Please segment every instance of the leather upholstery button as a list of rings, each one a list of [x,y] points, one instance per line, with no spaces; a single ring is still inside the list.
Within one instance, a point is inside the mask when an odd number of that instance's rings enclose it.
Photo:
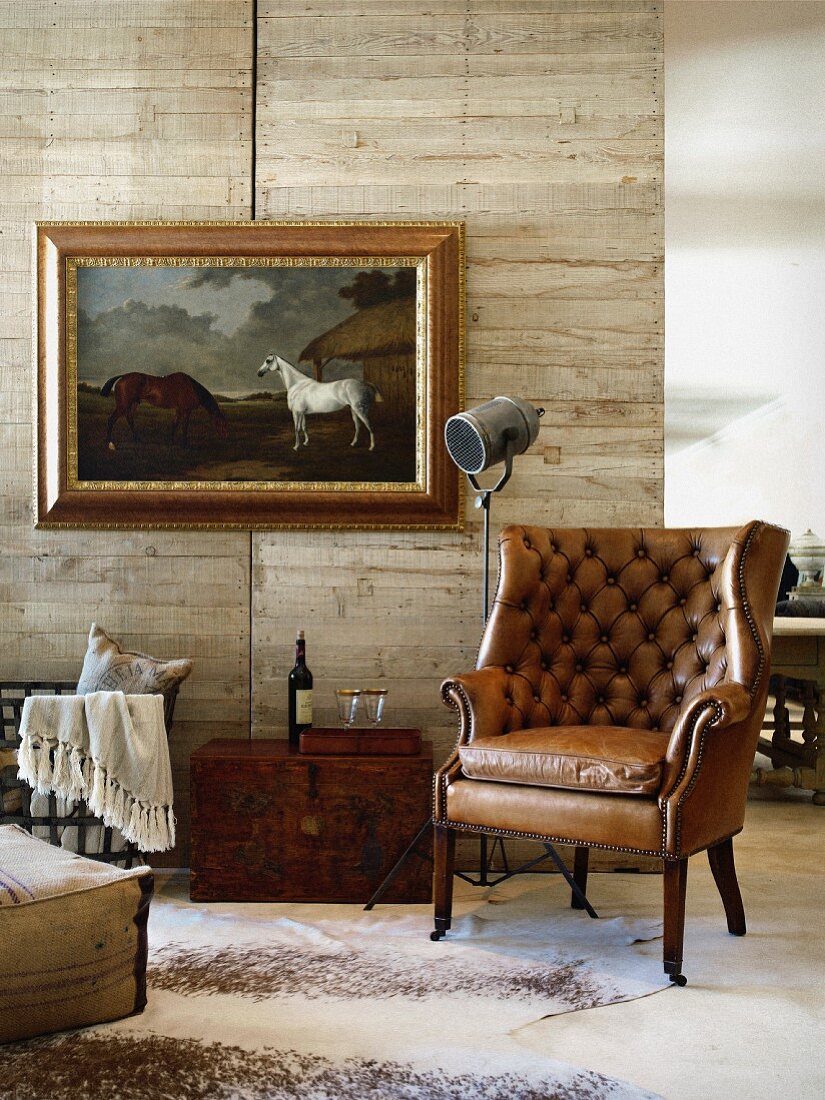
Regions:
[[[695,643],[696,642],[698,641],[698,633],[694,633],[691,637],[691,641]]]
[[[607,635],[604,634],[600,636],[600,639],[601,643],[607,643],[609,639]]]
[[[678,695],[674,697],[674,702],[679,705],[682,701],[682,695]]]
[[[530,632],[530,639],[535,641],[538,637],[538,633],[535,629]]]
[[[572,583],[573,577],[572,579],[572,574],[568,573],[567,576],[567,582],[568,584]]]
[[[661,575],[660,579],[662,583],[667,583],[669,580],[669,574],[665,573]]]
[[[607,577],[606,582],[609,585],[614,585],[615,583],[615,578],[611,576]]]
[[[636,603],[633,603],[629,604],[629,610],[632,612],[636,612],[637,610],[638,605]]]
[[[529,549],[531,546],[529,539],[525,538],[524,541],[524,546]]]
[[[585,552],[585,556],[590,557],[592,557],[593,553],[592,549],[586,547]]]
[[[505,671],[508,673],[513,673],[514,671],[514,666],[510,664],[509,664],[505,666]]]
[[[722,607],[721,602],[719,605],[718,603],[716,609],[717,613],[721,613],[722,609]]]
[[[586,603],[582,603],[580,609],[583,612],[587,612],[588,608],[588,606]]]
[[[637,557],[642,558],[643,558],[647,555],[643,549],[639,549],[637,552]]]
[[[575,667],[576,672],[582,673],[583,669],[583,665],[581,663],[577,663]]]
[[[670,670],[674,667],[674,662],[671,660],[666,663],[666,667],[669,671]]]
[[[648,701],[644,698],[640,698],[638,701],[638,706],[642,707],[646,707]]]
[[[547,670],[549,666],[547,661],[543,659],[540,663],[540,667],[541,669],[546,671]]]
[[[648,640],[652,642],[656,640],[656,634],[652,632],[648,634]]]
[[[562,702],[567,702],[568,698],[567,694],[562,694],[560,697]]]
[[[569,635],[565,634],[563,635],[562,636],[562,641],[564,644],[568,644],[570,640],[570,639]]]
[[[521,602],[520,607],[521,610],[526,611],[528,607],[528,602],[525,600]]]
[[[597,696],[596,702],[599,704],[603,704],[605,700],[603,696],[599,695],[600,696]]]
[[[679,600],[679,605],[680,607],[684,607],[687,603],[687,599],[685,597],[681,597]]]
[[[557,549],[556,544],[552,543],[551,542],[550,547],[551,552],[555,553]]]
[[[692,553],[694,557],[699,557],[700,553],[700,549],[695,547]]]
[[[537,694],[534,694],[533,697],[534,701],[539,702],[541,701],[541,696]]]
[[[618,670],[620,674],[625,675],[628,673],[628,666],[626,665],[621,665]]]

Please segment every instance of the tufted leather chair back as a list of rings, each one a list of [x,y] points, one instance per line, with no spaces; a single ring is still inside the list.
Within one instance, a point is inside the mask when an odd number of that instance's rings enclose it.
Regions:
[[[550,529],[526,526],[507,526],[500,536],[500,572],[497,592],[476,667],[500,667],[508,674],[509,706],[506,731],[558,725],[609,725],[671,731],[681,710],[700,692],[728,678],[744,684],[752,694],[767,681],[766,622],[772,616],[774,595],[748,596],[747,574],[754,559],[784,555],[787,533],[756,521],[742,528],[690,529]]]

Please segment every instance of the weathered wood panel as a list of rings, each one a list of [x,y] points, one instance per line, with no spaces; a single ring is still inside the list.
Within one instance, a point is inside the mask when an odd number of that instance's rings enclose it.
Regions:
[[[661,3],[638,2],[533,3],[522,0],[345,0],[333,6],[307,0],[280,0],[259,5],[256,200],[258,217],[464,217],[467,224],[466,400],[471,405],[502,392],[523,396],[547,408],[537,445],[516,466],[512,481],[493,507],[493,527],[511,520],[577,525],[662,522],[662,232]],[[438,700],[440,679],[473,664],[480,633],[480,517],[469,498],[465,534],[270,533],[253,536],[254,730],[263,735],[283,726],[294,629],[306,628],[320,719],[334,720],[334,687],[383,679],[389,684],[389,720],[423,727],[442,758],[454,741],[454,719]]]
[[[642,185],[630,180],[624,183],[556,184],[545,182],[508,184],[468,181],[462,177],[447,185],[400,182],[391,186],[341,184],[336,187],[296,187],[287,179],[276,184],[259,185],[256,207],[261,217],[312,216],[312,209],[328,191],[329,217],[344,215],[375,216],[376,209],[383,211],[382,216],[413,216],[446,217],[483,215],[499,227],[509,224],[514,238],[534,233],[550,235],[561,222],[572,236],[599,234],[628,212],[646,219],[653,239],[662,240],[663,225],[657,212],[661,199],[661,183]],[[532,228],[527,230],[519,228],[526,215],[531,218]],[[574,231],[573,223],[587,226],[587,233]]]
[[[473,404],[503,390],[528,397],[547,408],[539,440],[494,506],[493,525],[520,519],[558,524],[659,522],[661,518],[661,3],[633,0],[342,0],[336,5],[302,0],[259,3],[257,216],[261,217],[465,217],[468,225],[467,402]],[[0,221],[0,265],[5,307],[0,328],[0,572],[2,668],[9,676],[75,675],[92,616],[132,645],[163,654],[188,653],[197,671],[180,696],[173,747],[182,836],[187,833],[188,751],[214,733],[244,733],[252,588],[255,732],[283,730],[285,683],[296,627],[308,630],[319,717],[333,720],[335,684],[388,680],[392,720],[424,727],[442,756],[454,738],[453,716],[437,701],[440,679],[473,663],[480,630],[480,522],[469,498],[465,534],[320,532],[256,534],[251,551],[246,535],[31,531],[30,221],[36,218],[244,218],[250,213],[252,4],[219,0],[57,3],[35,0],[25,6],[0,2],[6,63],[0,78]]]
[[[394,81],[412,78],[426,81],[424,100],[439,87],[432,82],[443,78],[478,79],[489,77],[505,81],[501,89],[519,99],[531,98],[523,77],[541,80],[551,74],[553,95],[545,94],[543,101],[551,105],[559,98],[559,92],[570,91],[577,100],[607,86],[617,89],[622,101],[644,94],[644,82],[656,77],[658,60],[648,49],[641,51],[599,55],[597,65],[587,51],[509,54],[505,51],[485,53],[398,53],[389,65],[385,59],[363,57],[354,70],[352,60],[345,55],[284,57],[259,53],[258,76],[260,82],[275,79],[304,81],[314,79],[347,81],[348,72],[356,89],[364,78],[374,82],[377,96],[385,99],[384,92],[392,89]],[[481,98],[494,99],[492,86],[482,84],[477,91]],[[601,108],[609,114],[612,107],[608,104]]]
[[[52,69],[66,73],[94,65],[98,72],[137,68],[167,75],[156,87],[175,89],[180,87],[174,75],[189,68],[211,70],[214,74],[209,90],[222,88],[221,75],[224,70],[251,72],[250,55],[252,6],[249,0],[228,0],[215,9],[222,12],[225,24],[206,29],[182,25],[165,28],[143,27],[136,25],[114,32],[112,24],[118,13],[129,11],[138,21],[146,0],[103,0],[96,6],[97,20],[95,28],[67,26],[74,14],[85,9],[91,11],[92,5],[71,0],[61,0],[52,5],[53,15],[46,26],[28,26],[30,6],[4,0],[2,8],[7,25],[3,29],[5,67],[11,70],[40,71],[42,88],[51,88],[47,79]],[[159,5],[171,11],[176,7],[174,0],[159,0]],[[242,9],[246,14],[240,22],[233,21],[233,14]],[[210,105],[207,95],[202,108],[208,113]],[[98,88],[100,83],[94,78],[89,87]],[[124,87],[117,82],[112,87]]]
[[[470,0],[463,12],[438,12],[397,13],[377,16],[367,13],[356,19],[341,15],[333,5],[317,16],[262,20],[267,34],[258,37],[260,57],[387,57],[444,54],[461,57],[478,54],[527,54],[538,55],[576,53],[594,56],[655,51],[661,41],[661,17],[648,11],[563,11],[553,15],[533,9],[513,12],[477,9]]]
[[[652,140],[602,141],[570,138],[569,142],[552,144],[545,155],[523,155],[486,148],[467,149],[458,166],[465,184],[481,186],[480,181],[494,175],[506,184],[541,184],[551,171],[561,182],[600,181],[606,177],[616,183],[659,180],[663,148],[662,143]],[[456,173],[455,158],[423,146],[419,152],[398,153],[385,150],[351,150],[342,145],[337,155],[324,148],[315,154],[300,148],[290,152],[284,135],[276,141],[261,141],[258,163],[267,165],[259,177],[264,184],[276,183],[287,176],[293,185],[307,187],[325,187],[332,176],[347,176],[352,184],[364,186],[379,184],[410,183],[425,176],[435,185],[452,186]]]
[[[468,16],[474,13],[514,13],[554,15],[574,13],[617,12],[621,13],[662,11],[661,0],[654,2],[647,0],[472,0],[471,5],[465,0],[338,0],[334,8],[335,16],[402,16],[427,17],[444,14],[457,14]],[[330,9],[327,0],[259,0],[258,11],[260,17],[269,19],[329,15]]]
[[[253,14],[251,4],[232,0],[143,0],[131,3],[113,2],[109,0],[85,0],[81,3],[71,1],[57,4],[54,0],[27,0],[25,20],[20,17],[15,3],[3,3],[0,7],[0,27],[15,31],[57,28],[61,31],[74,30],[89,30],[97,32],[100,37],[112,37],[111,31],[134,30],[134,42],[142,43],[142,32],[157,28],[175,28],[188,32],[197,28],[217,28],[227,32],[237,27],[248,26]],[[248,64],[248,60],[238,53],[237,60]],[[185,52],[178,56],[179,63],[188,57]],[[200,61],[205,64],[211,59],[204,54]],[[197,64],[198,54],[192,60]]]
[[[155,862],[182,865],[188,861],[188,761],[190,749],[215,736],[247,735],[249,700],[249,537],[244,534],[149,532],[35,531],[32,525],[32,372],[31,223],[36,219],[248,218],[250,211],[252,112],[251,4],[246,0],[86,0],[82,3],[33,1],[25,4],[0,2],[4,71],[0,81],[0,280],[4,304],[0,327],[0,673],[9,679],[74,678],[79,674],[90,622],[96,620],[127,646],[162,656],[192,656],[195,670],[180,692],[171,742],[180,843],[178,849]]]

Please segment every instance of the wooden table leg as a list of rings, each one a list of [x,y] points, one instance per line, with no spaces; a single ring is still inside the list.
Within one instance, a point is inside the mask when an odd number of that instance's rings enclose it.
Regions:
[[[825,807],[825,700],[823,696],[824,692],[821,688],[818,693],[816,720],[814,728],[814,738],[812,742],[812,747],[814,755],[814,783],[815,787],[812,801],[816,805]]]

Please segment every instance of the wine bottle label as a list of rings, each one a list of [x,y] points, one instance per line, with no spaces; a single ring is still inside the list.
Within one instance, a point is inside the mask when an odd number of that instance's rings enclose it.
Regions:
[[[312,724],[312,689],[299,690],[295,692],[295,702],[296,722],[299,724]]]

